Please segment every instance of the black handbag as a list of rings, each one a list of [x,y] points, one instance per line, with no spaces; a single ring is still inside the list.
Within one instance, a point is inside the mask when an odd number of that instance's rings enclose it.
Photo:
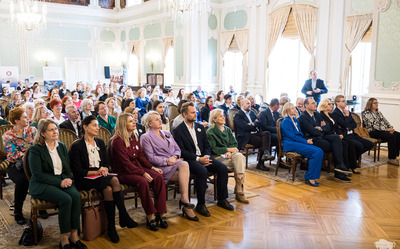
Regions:
[[[34,233],[32,224],[32,220],[29,220],[28,225],[24,230],[22,235],[19,241],[19,245],[29,246],[33,246],[34,244]],[[41,224],[40,221],[37,221],[38,234],[36,235],[38,236],[37,241],[39,242],[43,236],[43,229]]]

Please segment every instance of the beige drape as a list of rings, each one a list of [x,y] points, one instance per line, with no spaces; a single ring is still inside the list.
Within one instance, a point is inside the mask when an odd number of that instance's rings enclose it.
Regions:
[[[295,21],[296,26],[301,40],[305,48],[307,49],[311,56],[310,65],[310,70],[314,68],[315,54],[314,56],[316,32],[317,22],[318,15],[317,17],[318,10],[317,8],[309,5],[295,4],[297,5],[293,5],[293,14]]]
[[[140,86],[141,80],[141,50],[142,52],[141,46],[141,42],[139,41],[136,42],[128,43],[128,48],[131,54],[135,54],[137,56],[138,60],[138,82]]]
[[[222,42],[221,53],[223,57],[228,50],[231,44],[233,39],[235,40],[237,44],[239,49],[243,56],[242,65],[242,89],[246,89],[247,73],[247,63],[248,41],[248,30],[238,30],[234,31],[230,31],[224,32],[222,34]]]
[[[343,83],[346,85],[341,89],[346,89],[346,94],[350,94],[349,86],[351,70],[352,66],[352,57],[351,53],[366,33],[372,22],[372,14],[367,14],[363,15],[350,16],[346,17],[346,40],[344,52],[345,63],[344,65],[345,67],[343,73]]]
[[[287,6],[278,9],[274,11],[270,14],[269,36],[269,37],[267,45],[267,60],[273,49],[278,39],[282,33],[287,23],[291,8],[291,6]]]
[[[162,53],[163,59],[163,68],[165,68],[165,63],[166,55],[168,51],[169,48],[172,47],[173,47],[173,38],[164,38],[163,41],[163,49]]]

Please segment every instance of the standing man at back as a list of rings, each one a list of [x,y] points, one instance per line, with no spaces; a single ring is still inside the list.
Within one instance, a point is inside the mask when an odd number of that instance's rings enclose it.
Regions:
[[[301,92],[306,95],[306,99],[308,97],[313,97],[317,104],[318,105],[321,99],[321,94],[325,94],[329,92],[325,85],[323,80],[318,78],[317,77],[317,73],[315,70],[311,70],[310,75],[310,79],[306,80]]]

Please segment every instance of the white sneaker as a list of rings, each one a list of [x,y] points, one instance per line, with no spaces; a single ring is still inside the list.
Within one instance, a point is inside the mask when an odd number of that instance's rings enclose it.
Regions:
[[[396,165],[394,166],[399,166],[399,162],[397,160],[393,159],[390,159],[386,162],[389,164]]]

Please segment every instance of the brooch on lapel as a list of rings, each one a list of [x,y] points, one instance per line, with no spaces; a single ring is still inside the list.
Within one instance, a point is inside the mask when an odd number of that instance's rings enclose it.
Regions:
[[[142,133],[143,132],[142,129],[139,129],[139,132]]]
[[[167,134],[164,134],[166,138],[170,139],[169,138],[171,137]]]
[[[199,128],[196,129],[198,130],[196,131],[201,132],[201,129]]]
[[[137,151],[139,148],[136,144],[136,147],[135,145]]]

